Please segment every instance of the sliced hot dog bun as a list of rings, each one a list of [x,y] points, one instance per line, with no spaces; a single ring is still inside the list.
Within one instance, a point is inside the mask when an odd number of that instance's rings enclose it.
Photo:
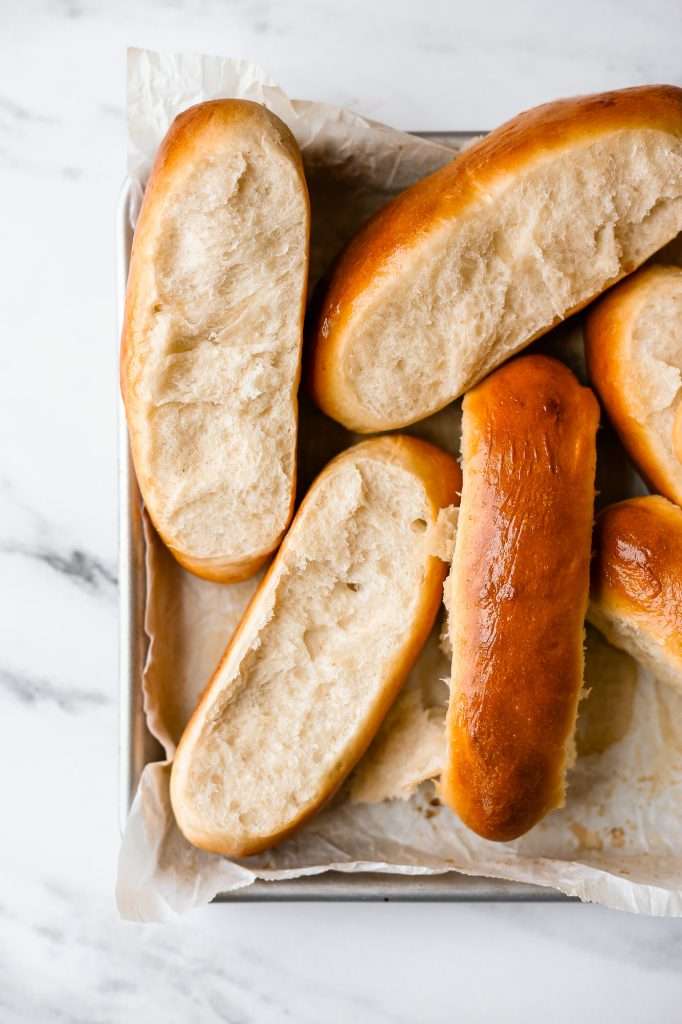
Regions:
[[[312,392],[323,411],[355,431],[368,432],[404,426],[432,413],[463,393],[501,363],[645,261],[682,229],[682,89],[670,86],[650,86],[550,103],[519,115],[440,170],[404,192],[366,224],[338,261],[319,315],[311,371]]]
[[[455,503],[461,477],[456,460],[430,444],[407,437],[393,436],[359,444],[334,459],[312,485],[275,559],[245,615],[181,740],[172,769],[171,798],[178,824],[187,838],[202,849],[230,855],[249,855],[273,845],[312,815],[334,792],[364,752],[398,692],[430,630],[441,601],[445,563],[432,555],[427,535],[441,508]]]
[[[132,250],[122,348],[121,380],[136,472],[145,504],[161,537],[184,568],[219,582],[251,576],[277,545],[292,515],[296,472],[297,400],[309,246],[309,204],[300,155],[289,129],[261,105],[239,100],[220,100],[191,107],[174,121],[159,151],[145,194]]]
[[[642,269],[612,290],[588,312],[585,328],[585,352],[591,382],[597,391],[622,442],[640,473],[652,487],[678,504],[682,503],[682,446],[675,442],[675,420],[682,406],[682,268],[655,265]]]
[[[577,705],[582,685],[584,621],[588,598],[590,552],[599,407],[591,391],[581,386],[565,365],[544,356],[527,356],[510,362],[466,395],[463,405],[462,461],[463,487],[451,574],[446,585],[452,648],[452,680],[447,722],[447,755],[441,781],[443,798],[472,830],[487,839],[505,841],[519,837],[564,800],[565,773],[573,757]]]
[[[613,645],[622,648],[648,668],[658,678],[682,691],[682,510],[661,496],[649,496],[627,500],[608,507],[598,517],[595,528],[589,619]]]

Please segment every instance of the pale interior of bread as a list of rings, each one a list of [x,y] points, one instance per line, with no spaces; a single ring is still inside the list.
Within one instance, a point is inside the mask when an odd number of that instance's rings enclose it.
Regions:
[[[638,621],[637,616],[627,612],[620,614],[616,608],[609,608],[591,601],[588,612],[589,620],[606,638],[612,645],[625,651],[652,673],[656,678],[682,691],[682,665],[652,634],[645,621]]]
[[[426,562],[426,530],[433,517],[422,481],[406,470],[380,460],[344,461],[318,483],[314,501],[305,503],[280,555],[280,564],[267,598],[250,622],[247,638],[221,668],[219,692],[215,691],[198,736],[194,737],[182,791],[184,823],[198,831],[229,836],[233,845],[251,837],[277,834],[324,794],[337,766],[350,771],[349,751],[367,728],[377,704],[385,694],[387,672],[413,631]]]
[[[644,261],[682,228],[682,143],[656,130],[622,130],[595,141],[535,160],[527,170],[500,178],[494,194],[482,194],[469,211],[425,233],[415,245],[397,254],[387,272],[377,277],[355,301],[342,354],[344,379],[355,399],[378,422],[403,423],[430,413],[464,391],[566,313],[598,294],[607,284]]]
[[[391,709],[366,754],[352,776],[349,793],[352,802],[376,803],[391,799],[408,799],[422,782],[432,779],[440,774],[445,754],[445,716],[448,702],[451,651],[442,649],[441,633],[446,623],[445,616],[435,625],[397,700]],[[452,559],[459,509],[455,506],[448,506],[440,509],[425,533],[426,551],[449,565]]]
[[[429,528],[426,540],[429,552],[447,564],[451,563],[454,550],[459,510],[457,506],[451,505],[439,510],[438,515],[433,525]]]
[[[161,531],[194,557],[236,559],[269,550],[287,524],[293,490],[296,426],[295,389],[301,338],[301,305],[306,273],[306,201],[299,176],[288,153],[266,133],[247,132],[243,139],[191,160],[181,177],[175,169],[172,192],[163,200],[165,208],[154,252],[155,289],[144,298],[146,326],[139,339],[142,374],[136,391],[147,425],[139,434],[138,456],[154,490],[153,514]]]
[[[445,707],[425,707],[417,689],[406,688],[392,709],[374,743],[360,764],[353,778],[348,797],[352,803],[378,803],[393,799],[409,799],[422,783],[439,776],[445,756]]]
[[[432,779],[440,774],[445,755],[445,716],[447,708],[450,662],[439,645],[440,621],[434,627],[398,698],[388,714],[368,751],[351,777],[349,796],[351,802],[377,803],[390,799],[408,799],[422,782]]]
[[[676,415],[682,401],[682,273],[671,272],[668,276],[656,282],[638,312],[632,328],[623,366],[624,382],[628,399],[628,410],[650,435],[657,462],[665,467],[666,473],[682,494],[682,466],[673,449],[673,428]]]

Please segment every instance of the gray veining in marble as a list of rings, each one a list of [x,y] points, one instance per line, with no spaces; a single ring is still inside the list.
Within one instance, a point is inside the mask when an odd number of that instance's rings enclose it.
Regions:
[[[35,705],[47,702],[54,704],[62,710],[68,712],[109,704],[112,700],[108,695],[68,686],[58,686],[50,680],[19,673],[0,667],[0,691],[9,695],[25,705]]]

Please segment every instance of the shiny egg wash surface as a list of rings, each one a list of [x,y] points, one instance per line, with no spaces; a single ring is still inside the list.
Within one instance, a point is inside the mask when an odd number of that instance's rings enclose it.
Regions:
[[[652,631],[662,644],[678,657],[682,656],[682,591],[679,568],[682,563],[682,510],[660,495],[650,495],[620,502],[604,510],[595,523],[594,547],[595,553],[592,568],[592,594],[597,603],[607,598],[616,599],[644,627]]]
[[[465,396],[463,407],[463,491],[449,594],[453,656],[451,700],[448,716],[448,750],[443,778],[443,797],[469,827],[486,838],[505,842],[523,834],[563,799],[567,751],[570,750],[583,674],[583,627],[588,594],[598,414],[596,399],[563,364],[544,356],[525,356],[508,363]]]

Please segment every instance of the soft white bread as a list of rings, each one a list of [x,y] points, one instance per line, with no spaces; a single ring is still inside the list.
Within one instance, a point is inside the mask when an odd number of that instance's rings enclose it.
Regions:
[[[601,512],[595,526],[589,619],[613,645],[624,649],[660,679],[682,691],[682,510],[661,496],[647,496],[627,500],[608,507]]]
[[[453,678],[447,720],[447,754],[441,778],[441,796],[470,829],[487,839],[505,841],[519,837],[564,800],[566,771],[575,753],[573,740],[584,665],[584,621],[588,601],[590,556],[599,407],[591,391],[581,386],[568,368],[554,359],[536,355],[510,361],[467,394],[463,403],[462,440],[463,489],[451,572],[447,583]]]
[[[404,192],[367,223],[339,259],[319,314],[311,366],[312,393],[323,411],[355,431],[369,432],[403,426],[421,419],[452,401],[516,352],[644,262],[682,229],[682,89],[669,86],[649,86],[551,103],[519,115],[440,170]]]
[[[448,643],[442,632],[442,624],[437,620],[398,698],[389,711],[366,754],[361,760],[349,781],[349,799],[353,802],[376,803],[391,799],[408,799],[422,783],[440,774],[444,756],[445,739],[444,722],[447,705],[451,655]],[[454,548],[458,509],[454,506],[441,509],[436,521],[427,532],[427,544],[430,551],[449,566]],[[452,423],[450,423],[450,442],[452,438]]]
[[[239,100],[220,100],[194,106],[176,118],[160,148],[146,191],[133,242],[121,358],[121,381],[138,483],[155,528],[180,563],[195,574],[218,581],[238,580],[252,575],[278,544],[293,512],[296,472],[297,402],[309,245],[309,202],[298,146],[287,127],[261,105]]]
[[[180,742],[172,769],[171,798],[178,825],[191,843],[210,851],[239,856],[258,852],[278,842],[310,816],[332,795],[365,751],[398,692],[430,630],[441,601],[445,564],[430,553],[427,535],[441,508],[455,502],[461,478],[456,460],[433,446],[409,437],[392,436],[356,445],[333,460],[310,488],[275,559],[249,607]]]
[[[401,692],[384,720],[371,745],[349,780],[349,798],[352,803],[377,803],[391,799],[408,799],[422,783],[439,775],[443,764],[445,747],[445,715],[447,706],[450,659],[444,653],[439,642],[440,629],[437,622],[422,650]]]
[[[624,446],[641,474],[653,488],[678,504],[682,503],[682,462],[675,448],[675,421],[682,406],[682,268],[654,265],[640,270],[611,291],[589,311],[585,326],[585,351],[589,375]]]

